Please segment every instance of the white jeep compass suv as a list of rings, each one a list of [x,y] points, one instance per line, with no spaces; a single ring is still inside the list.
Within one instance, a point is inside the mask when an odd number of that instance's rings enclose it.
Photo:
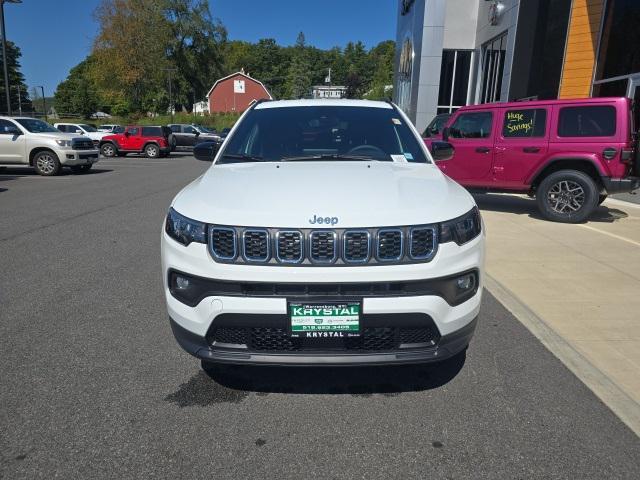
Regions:
[[[346,100],[259,101],[239,119],[208,171],[182,190],[172,202],[162,233],[162,267],[165,294],[172,330],[179,344],[207,367],[212,363],[299,365],[349,365],[418,363],[445,359],[464,351],[473,335],[480,307],[483,281],[484,235],[479,211],[467,191],[441,173],[409,119],[392,103]]]

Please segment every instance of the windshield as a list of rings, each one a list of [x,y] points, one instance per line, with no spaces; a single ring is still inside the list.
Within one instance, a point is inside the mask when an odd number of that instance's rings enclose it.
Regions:
[[[97,129],[91,125],[85,124],[78,125],[87,132],[92,132],[90,133],[97,132]]]
[[[60,133],[60,131],[49,124],[43,121],[36,119],[16,119],[16,121],[28,131],[32,133]]]
[[[387,108],[340,106],[315,106],[311,107],[288,107],[255,109],[249,112],[235,131],[217,163],[229,163],[242,161],[361,160],[371,160],[426,163],[427,159],[416,137],[395,109]]]

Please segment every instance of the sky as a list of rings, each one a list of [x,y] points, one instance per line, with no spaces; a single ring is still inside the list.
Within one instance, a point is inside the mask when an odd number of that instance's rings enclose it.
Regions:
[[[230,39],[254,42],[261,38],[273,37],[282,45],[294,44],[299,31],[303,31],[308,44],[324,49],[344,45],[349,41],[362,40],[368,48],[381,41],[395,38],[397,0],[324,0],[320,3],[306,0],[210,0],[212,14],[221,20],[227,29]],[[58,83],[65,79],[70,69],[84,59],[90,51],[98,26],[93,18],[93,11],[100,0],[22,0],[22,4],[5,4],[5,19],[7,39],[16,43],[22,50],[22,70],[29,88],[43,84],[46,96],[52,96]]]

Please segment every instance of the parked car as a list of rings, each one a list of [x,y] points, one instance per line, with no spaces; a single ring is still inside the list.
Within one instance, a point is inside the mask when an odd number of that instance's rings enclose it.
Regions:
[[[57,175],[63,167],[68,167],[75,173],[86,173],[98,159],[98,150],[89,137],[63,133],[49,124],[39,119],[24,117],[0,117],[0,165],[31,165],[38,174],[45,176]]]
[[[473,334],[481,304],[485,239],[479,212],[471,195],[437,168],[418,132],[400,109],[384,101],[322,100],[256,102],[243,116],[208,171],[183,189],[172,201],[160,242],[165,299],[173,332],[180,346],[201,360],[206,370],[213,363],[292,365],[351,365],[420,363],[448,359],[464,351]]]
[[[89,124],[76,123],[55,123],[54,127],[61,131],[61,132],[75,134],[84,135],[91,139],[96,147],[98,147],[101,139],[105,136],[105,133],[97,130],[94,126]]]
[[[195,158],[199,160],[208,161],[213,161],[219,149],[222,144],[222,139],[217,141],[207,141],[199,143],[193,148],[193,153]]]
[[[122,127],[121,126],[116,124],[106,124],[102,125],[98,125],[97,130],[101,132],[112,133],[117,133],[117,130]]]
[[[213,141],[220,140],[219,136],[207,131],[202,127],[194,125],[184,124],[170,124],[169,127],[176,140],[176,147],[182,148],[183,147],[192,148],[198,143],[209,140]]]
[[[626,98],[592,98],[577,100],[556,100],[477,105],[460,108],[449,120],[443,132],[443,140],[456,150],[451,160],[439,162],[439,166],[448,176],[471,189],[484,191],[526,193],[536,197],[540,213],[549,220],[571,223],[583,222],[610,193],[628,192],[640,187],[640,162],[634,138],[631,111],[631,100]],[[442,149],[441,141],[426,142],[433,147]]]
[[[113,157],[130,153],[144,153],[147,157],[152,158],[163,156],[167,156],[173,150],[171,130],[167,127],[159,126],[126,126],[124,132],[105,136],[100,143],[100,151],[104,157]]]
[[[453,114],[447,113],[436,115],[423,132],[422,136],[423,138],[440,139],[442,138],[442,130],[446,123]]]
[[[231,130],[231,128],[226,127],[228,128],[223,128],[219,134],[222,139],[224,139],[227,137]]]

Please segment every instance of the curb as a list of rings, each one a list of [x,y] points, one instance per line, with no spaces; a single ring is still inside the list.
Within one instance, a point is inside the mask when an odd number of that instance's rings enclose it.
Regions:
[[[539,317],[507,288],[491,276],[485,272],[485,286],[494,297],[506,308],[555,356],[576,376],[636,434],[640,437],[640,405],[614,382],[588,360],[564,339],[554,331]]]

